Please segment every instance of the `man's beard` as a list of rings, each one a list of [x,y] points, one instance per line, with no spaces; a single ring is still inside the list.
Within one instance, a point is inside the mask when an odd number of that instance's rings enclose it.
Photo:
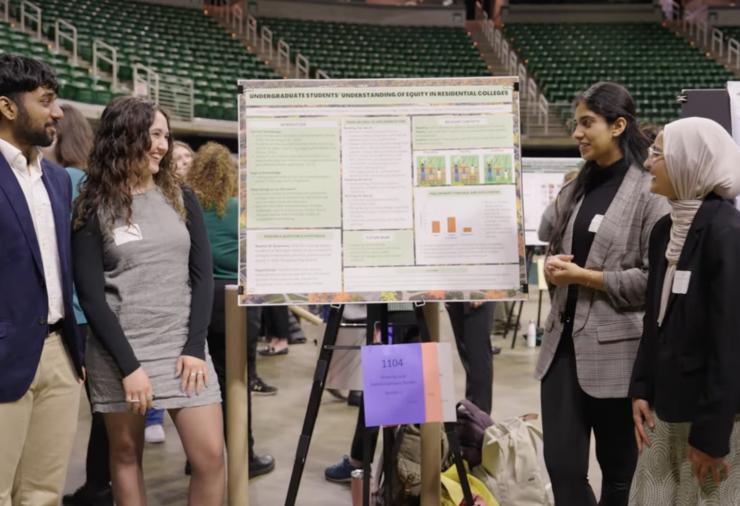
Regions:
[[[17,103],[18,109],[18,118],[15,123],[15,130],[14,134],[17,140],[22,143],[28,145],[42,147],[46,147],[51,146],[54,140],[53,135],[49,134],[47,130],[48,127],[56,126],[57,121],[55,120],[46,124],[41,129],[33,129],[31,125],[31,119],[26,109],[20,101]]]

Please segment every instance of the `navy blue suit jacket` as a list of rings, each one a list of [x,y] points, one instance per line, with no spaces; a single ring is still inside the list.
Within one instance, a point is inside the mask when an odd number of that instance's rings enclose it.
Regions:
[[[31,215],[24,195],[16,176],[4,156],[0,155],[0,403],[17,401],[27,392],[36,374],[47,333],[48,300],[41,254]],[[82,376],[85,342],[79,337],[73,309],[73,284],[71,254],[71,181],[65,170],[46,160],[42,160],[43,180],[51,203],[55,223],[65,312],[63,337],[78,375]]]

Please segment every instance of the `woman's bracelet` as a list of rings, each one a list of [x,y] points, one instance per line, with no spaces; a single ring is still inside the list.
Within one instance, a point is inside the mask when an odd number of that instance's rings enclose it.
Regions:
[[[592,272],[589,268],[588,273],[588,280],[586,286],[586,288],[589,288],[590,286],[592,276]]]

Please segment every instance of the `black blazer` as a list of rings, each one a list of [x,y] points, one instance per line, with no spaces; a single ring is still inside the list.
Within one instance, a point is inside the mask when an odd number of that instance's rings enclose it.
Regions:
[[[629,397],[647,400],[662,421],[670,423],[692,422],[689,443],[700,451],[717,458],[727,455],[735,414],[740,412],[740,211],[714,194],[707,197],[694,218],[677,266],[677,271],[691,271],[687,294],[679,295],[671,292],[663,325],[657,325],[662,288],[667,266],[665,254],[670,239],[671,215],[664,216],[654,227],[649,244],[649,271],[643,334],[632,375]]]

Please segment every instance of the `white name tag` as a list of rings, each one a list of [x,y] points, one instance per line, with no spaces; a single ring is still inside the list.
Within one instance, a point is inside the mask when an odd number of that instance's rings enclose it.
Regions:
[[[130,226],[119,227],[113,230],[113,235],[115,243],[118,246],[134,241],[138,241],[143,239],[142,233],[139,226],[134,224]]]
[[[595,215],[589,227],[589,232],[593,233],[597,233],[603,220],[604,216],[605,215],[597,215],[599,214]]]
[[[673,294],[686,294],[688,290],[691,275],[691,271],[676,271],[673,282],[672,289]]]

